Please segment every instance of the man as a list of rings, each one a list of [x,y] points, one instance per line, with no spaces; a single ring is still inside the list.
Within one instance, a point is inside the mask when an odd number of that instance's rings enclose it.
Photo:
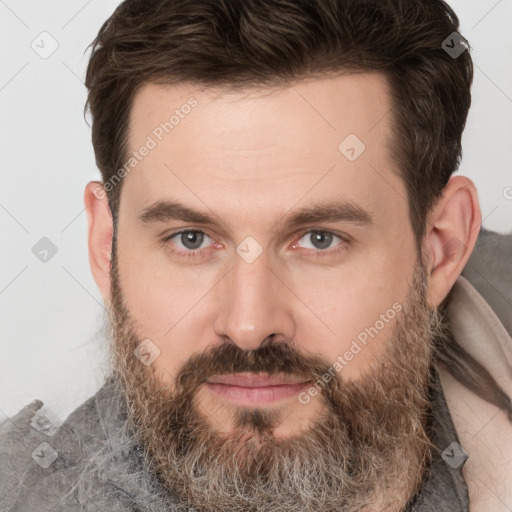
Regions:
[[[510,308],[502,304],[492,309],[461,273],[472,268],[469,261],[478,238],[485,267],[492,247],[485,239],[475,186],[467,177],[452,176],[461,158],[461,137],[470,103],[472,63],[454,12],[443,1],[257,0],[125,0],[102,27],[94,44],[86,78],[94,147],[102,181],[89,183],[84,194],[89,223],[89,253],[92,272],[109,310],[111,370],[102,389],[78,409],[53,433],[36,413],[43,403],[34,401],[3,427],[2,510],[393,511],[484,511],[512,509],[508,481],[512,460],[489,461],[493,440],[470,432],[492,411],[504,454],[510,447],[510,330]],[[474,322],[488,333],[479,344],[463,327]],[[491,241],[506,244],[497,276],[502,275],[510,239],[496,235]],[[474,453],[478,466],[467,471]]]

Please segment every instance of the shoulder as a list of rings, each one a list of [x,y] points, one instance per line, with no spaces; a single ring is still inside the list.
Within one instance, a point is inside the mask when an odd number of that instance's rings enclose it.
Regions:
[[[496,314],[508,332],[512,337],[512,232],[503,234],[486,229],[482,227],[472,254],[463,270],[462,274],[485,300]]]
[[[0,425],[0,510],[9,510],[16,500],[21,490],[19,484],[21,477],[27,470],[32,460],[32,453],[46,440],[46,435],[35,429],[31,424],[37,420],[37,413],[44,405],[42,401],[36,399],[21,409],[16,415],[3,421]]]
[[[102,439],[95,402],[95,397],[91,397],[71,413],[61,427],[56,427],[44,413],[44,403],[40,400],[35,400],[21,409],[18,413],[0,424],[0,511],[5,512],[11,511],[48,510],[61,501],[62,497],[70,494],[72,484],[80,476],[87,453],[91,453]],[[70,500],[66,510],[74,510]]]

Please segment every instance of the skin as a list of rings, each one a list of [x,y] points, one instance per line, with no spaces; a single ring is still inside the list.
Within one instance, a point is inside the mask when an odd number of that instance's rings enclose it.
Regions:
[[[331,364],[348,351],[354,339],[396,303],[406,304],[418,259],[409,218],[406,189],[387,150],[392,131],[387,81],[381,74],[365,74],[302,81],[290,88],[243,93],[214,91],[189,84],[170,86],[145,85],[135,96],[131,111],[129,141],[130,151],[139,148],[168,114],[194,97],[198,104],[124,178],[118,221],[117,264],[123,300],[134,322],[134,332],[140,340],[149,338],[161,352],[151,366],[162,388],[176,391],[176,377],[190,357],[229,340],[245,351],[260,349],[273,333],[275,342],[288,341],[301,353],[314,353]],[[481,219],[475,186],[467,177],[452,177],[428,219],[423,243],[429,308],[435,309],[447,295],[475,247]],[[92,272],[106,304],[111,305],[110,265],[113,229],[112,216],[100,182],[90,182],[85,189],[85,202],[89,223],[89,253]],[[374,222],[368,226],[346,221],[312,223],[291,231],[278,230],[275,223],[298,208],[325,202],[352,201],[369,212]],[[279,421],[272,433],[275,438],[291,439],[312,423],[326,408],[320,393],[304,405],[292,397],[278,403]],[[174,198],[194,209],[219,215],[224,221],[213,226],[170,220],[148,224],[140,221],[139,215],[157,200]],[[340,372],[340,378],[358,383],[373,364],[383,361],[397,318],[392,319]],[[236,431],[235,408],[202,385],[195,396],[198,410],[210,420],[211,428],[229,435]],[[184,257],[187,250],[179,236],[164,242],[163,238],[184,229],[204,231],[207,235],[196,258]],[[349,134],[355,134],[367,147],[352,163],[337,148]],[[250,235],[264,251],[249,264],[235,250]],[[347,238],[345,242],[335,236],[322,257],[315,257],[314,229]]]

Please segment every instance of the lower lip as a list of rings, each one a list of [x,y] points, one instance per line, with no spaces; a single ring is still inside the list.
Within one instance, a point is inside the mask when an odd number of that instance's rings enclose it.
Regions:
[[[252,388],[216,383],[212,383],[206,382],[205,385],[210,391],[234,404],[239,405],[252,406],[270,403],[295,396],[309,386],[309,382],[285,385],[276,385]]]

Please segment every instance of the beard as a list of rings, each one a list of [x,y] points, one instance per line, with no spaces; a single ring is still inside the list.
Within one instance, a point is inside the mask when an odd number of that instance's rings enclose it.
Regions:
[[[173,497],[176,510],[221,511],[324,512],[403,511],[419,489],[435,449],[429,438],[427,425],[430,405],[428,390],[435,338],[442,335],[444,327],[437,309],[428,309],[426,297],[426,276],[424,266],[418,263],[403,310],[398,314],[386,347],[355,380],[345,381],[341,375],[332,373],[332,363],[317,355],[301,353],[291,344],[279,341],[246,352],[233,343],[214,344],[213,348],[194,354],[183,363],[171,386],[158,377],[153,365],[145,366],[134,354],[144,337],[137,335],[136,325],[123,299],[115,253],[111,266],[110,344],[111,376],[119,386],[126,403],[130,428],[144,455],[145,465],[162,488]],[[323,385],[318,397],[322,404],[322,413],[296,435],[281,440],[273,436],[273,430],[284,420],[279,407],[234,408],[232,413],[235,428],[226,434],[200,406],[197,389],[211,376],[241,372],[298,375]],[[329,373],[333,377],[327,382],[322,377]]]

